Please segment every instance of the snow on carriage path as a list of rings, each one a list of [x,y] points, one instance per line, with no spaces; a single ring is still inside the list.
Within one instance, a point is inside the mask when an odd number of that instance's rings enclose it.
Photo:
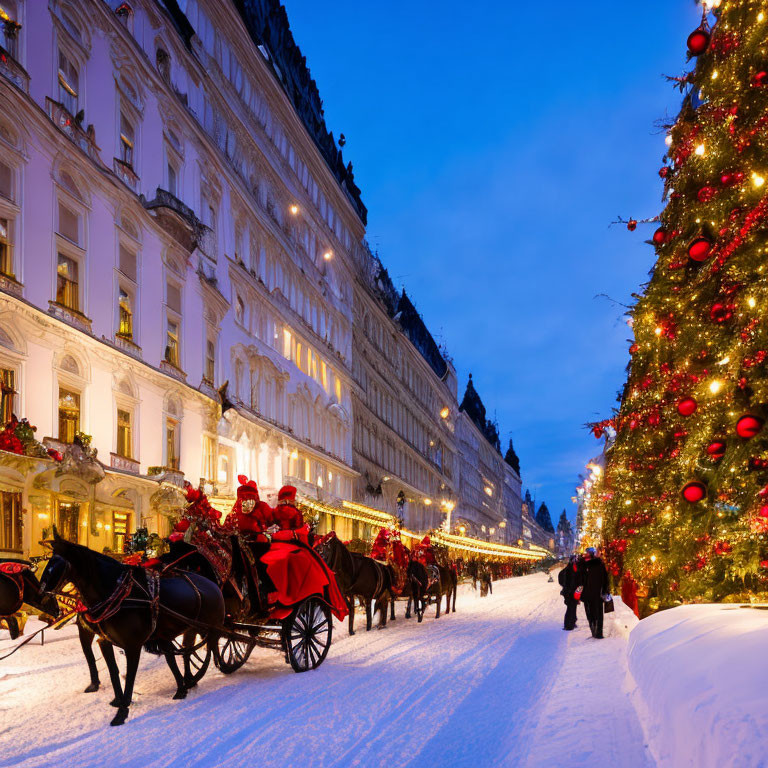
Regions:
[[[553,767],[583,763],[595,768],[642,768],[652,766],[637,717],[625,690],[625,638],[616,633],[602,641],[591,640],[581,608],[576,632],[561,631],[563,607],[557,588],[543,573],[496,583],[493,595],[482,599],[467,586],[460,587],[457,613],[436,620],[431,606],[422,624],[404,620],[402,603],[398,605],[399,619],[382,631],[364,632],[364,618],[358,615],[356,636],[347,636],[346,627],[336,624],[334,642],[326,662],[315,672],[295,675],[276,652],[257,649],[243,669],[228,677],[212,669],[185,701],[171,701],[174,683],[163,659],[143,654],[129,720],[120,728],[109,728],[111,690],[104,664],[97,651],[102,687],[97,694],[81,694],[89,679],[73,627],[49,635],[44,646],[31,644],[0,664],[0,766],[119,766],[149,768],[173,766],[472,766]]]

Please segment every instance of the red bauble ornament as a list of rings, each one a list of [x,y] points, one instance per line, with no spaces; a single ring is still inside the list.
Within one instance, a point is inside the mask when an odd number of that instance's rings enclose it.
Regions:
[[[692,415],[697,409],[697,401],[693,398],[689,397],[685,398],[678,403],[677,409],[680,415],[687,417]]]
[[[656,245],[661,245],[665,243],[667,238],[667,232],[663,227],[659,227],[654,233],[652,237],[653,243]]]
[[[695,30],[688,36],[687,45],[690,55],[695,57],[704,53],[708,48],[711,38],[709,31],[700,27]]]
[[[718,439],[712,441],[707,448],[707,453],[713,461],[718,462],[723,458],[727,449],[727,443],[723,440]]]
[[[635,231],[638,222],[634,219],[630,219],[627,223],[627,228],[630,232]]]
[[[714,197],[717,191],[712,187],[708,185],[702,187],[697,194],[698,200],[703,203],[710,202]]]
[[[757,87],[765,86],[768,82],[768,74],[765,70],[761,70],[754,75],[752,79],[752,84]]]
[[[667,177],[670,169],[668,167],[664,166],[659,171],[659,176],[663,179]]]
[[[764,560],[760,561],[760,567],[766,569],[768,569],[768,560]]]
[[[768,505],[765,505],[760,508],[759,512],[759,516],[764,518],[768,518]]]
[[[706,485],[699,481],[691,481],[685,485],[682,491],[683,498],[690,503],[696,503],[705,498],[707,491]]]
[[[736,427],[736,431],[739,437],[746,439],[754,438],[761,430],[764,424],[764,420],[760,417],[748,414],[739,418]]]
[[[703,236],[698,236],[688,245],[688,255],[691,260],[700,263],[706,261],[710,254],[712,247],[712,242],[707,238]]]
[[[724,323],[731,319],[733,315],[733,305],[717,302],[711,307],[710,316],[712,320],[718,323]]]

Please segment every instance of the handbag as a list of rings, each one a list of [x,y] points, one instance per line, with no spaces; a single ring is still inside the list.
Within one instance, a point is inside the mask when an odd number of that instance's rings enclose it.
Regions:
[[[609,594],[604,600],[604,613],[609,613],[614,612],[614,603],[612,598]]]

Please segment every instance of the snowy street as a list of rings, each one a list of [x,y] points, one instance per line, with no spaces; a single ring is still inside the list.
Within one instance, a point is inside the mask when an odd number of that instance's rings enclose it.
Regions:
[[[572,633],[562,631],[563,606],[557,583],[548,583],[544,574],[496,582],[493,595],[482,599],[467,586],[460,587],[456,613],[436,619],[431,606],[422,625],[403,619],[404,605],[398,604],[398,620],[382,631],[364,632],[364,618],[358,615],[354,638],[338,623],[328,659],[317,671],[296,675],[275,652],[256,650],[243,669],[226,677],[213,668],[185,701],[171,701],[175,686],[163,659],[143,653],[130,718],[124,727],[110,728],[112,693],[103,661],[98,657],[102,687],[97,694],[83,694],[89,676],[72,627],[49,635],[43,648],[34,643],[0,664],[0,766],[241,766],[342,766],[548,766],[583,764],[593,767],[637,768],[652,765],[635,711],[626,690],[625,638],[610,615],[606,617],[606,640],[594,641],[579,607],[579,627]]]

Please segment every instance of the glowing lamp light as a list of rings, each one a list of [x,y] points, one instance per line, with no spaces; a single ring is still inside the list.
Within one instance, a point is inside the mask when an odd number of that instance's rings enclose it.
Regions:
[[[723,386],[723,382],[719,380],[714,380],[709,384],[709,389],[712,394],[717,394]]]
[[[757,20],[759,22],[763,22],[765,18],[765,15],[762,11],[758,13]]]
[[[299,209],[298,205],[294,204],[292,205],[291,205],[289,210],[292,215],[297,215],[299,211]]]
[[[755,172],[754,171],[751,175],[752,182],[754,187],[758,188],[762,187],[765,183],[765,178],[761,175]]]
[[[651,555],[650,559],[652,563],[655,563],[657,560],[657,556],[655,555]]]
[[[667,134],[665,138],[665,144],[670,147],[673,141],[672,136],[671,134]]]
[[[744,439],[750,439],[756,436],[761,430],[764,424],[764,420],[760,417],[749,414],[745,414],[739,419],[736,426],[736,431],[738,436]]]
[[[657,336],[661,336],[663,332],[663,328],[658,326],[657,326],[654,331],[655,335]]]
[[[747,299],[747,303],[750,308],[754,308],[756,305],[756,301],[754,297],[750,297]]]
[[[294,460],[297,460],[298,458],[298,452],[297,450],[293,450],[290,455],[290,458]]]
[[[692,504],[697,503],[705,498],[707,491],[706,485],[699,481],[693,481],[686,484],[683,489],[682,492],[683,497],[687,502]]]
[[[424,500],[424,504],[428,506],[429,506],[432,504],[432,500],[429,498],[425,498]]]
[[[326,251],[323,255],[324,260],[329,261],[333,258],[333,253],[330,251]]]
[[[696,146],[695,150],[695,154],[698,156],[703,156],[705,153],[705,146],[704,144],[700,144]]]
[[[447,407],[443,407],[440,411],[440,415],[442,419],[447,419],[450,414],[450,409],[446,406]]]

